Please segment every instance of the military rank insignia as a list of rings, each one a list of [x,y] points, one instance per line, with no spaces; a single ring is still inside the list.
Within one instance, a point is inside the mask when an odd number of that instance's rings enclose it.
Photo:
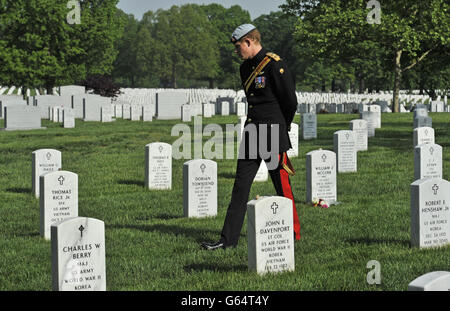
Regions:
[[[255,87],[256,89],[260,89],[265,87],[265,84],[266,80],[264,76],[259,76],[261,77],[256,77],[255,80]]]

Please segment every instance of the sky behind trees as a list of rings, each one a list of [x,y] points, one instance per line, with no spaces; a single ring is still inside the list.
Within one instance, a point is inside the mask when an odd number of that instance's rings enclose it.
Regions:
[[[227,8],[233,5],[239,5],[250,13],[252,20],[263,14],[268,14],[272,11],[280,11],[279,6],[285,3],[285,0],[232,0],[220,0],[222,1],[214,0],[153,0],[149,1],[139,0],[120,0],[120,1],[117,7],[121,9],[125,12],[133,15],[140,20],[145,12],[150,10],[155,11],[158,9],[168,9],[174,5],[180,6],[188,3],[192,3],[200,5],[205,4],[217,3]]]

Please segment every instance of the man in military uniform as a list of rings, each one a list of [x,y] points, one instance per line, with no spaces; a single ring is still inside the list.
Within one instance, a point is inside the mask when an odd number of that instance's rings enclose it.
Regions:
[[[294,172],[286,153],[292,147],[288,133],[297,108],[297,100],[295,92],[295,81],[285,63],[277,54],[267,52],[262,46],[260,33],[252,24],[245,24],[238,27],[232,35],[231,41],[235,47],[235,51],[244,61],[239,69],[248,104],[248,115],[245,125],[244,136],[248,128],[256,128],[257,139],[247,139],[245,135],[240,147],[236,175],[231,200],[222,231],[220,240],[215,243],[202,243],[203,248],[210,250],[237,246],[245,215],[251,186],[262,161],[266,162],[274,186],[278,196],[283,196],[291,199],[293,203],[294,231],[296,240],[300,240],[300,226],[289,178]],[[251,154],[251,144],[256,144],[257,155],[253,158]],[[278,147],[268,153],[266,147],[274,145]],[[275,156],[275,166],[268,164],[272,164]]]

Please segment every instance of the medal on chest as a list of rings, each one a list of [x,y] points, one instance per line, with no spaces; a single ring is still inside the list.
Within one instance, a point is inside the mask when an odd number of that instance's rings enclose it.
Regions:
[[[265,88],[266,82],[266,77],[262,76],[260,76],[255,78],[255,87],[256,89],[260,89]]]

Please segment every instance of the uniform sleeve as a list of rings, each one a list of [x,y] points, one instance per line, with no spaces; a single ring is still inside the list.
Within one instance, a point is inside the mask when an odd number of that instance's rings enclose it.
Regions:
[[[295,81],[293,75],[287,67],[285,61],[279,60],[281,61],[273,61],[272,72],[273,81],[274,85],[274,91],[287,124],[289,129],[294,118],[298,103],[297,100],[295,85]]]

